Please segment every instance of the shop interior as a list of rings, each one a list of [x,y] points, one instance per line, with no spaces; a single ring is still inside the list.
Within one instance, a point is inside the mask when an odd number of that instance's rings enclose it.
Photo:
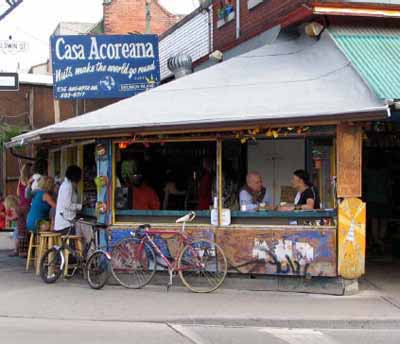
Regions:
[[[176,218],[178,211],[196,210],[199,218],[203,218],[202,222],[210,223],[210,211],[215,205],[213,201],[217,194],[217,154],[215,141],[197,142],[158,142],[152,143],[142,142],[134,143],[121,141],[115,144],[115,219],[117,223],[156,221],[155,216],[163,223],[168,223]],[[296,169],[308,170],[315,186],[320,191],[322,209],[335,209],[335,143],[332,135],[305,136],[300,135],[278,139],[258,136],[244,139],[224,139],[222,146],[222,186],[223,208],[230,209],[232,216],[232,223],[245,223],[244,218],[247,212],[240,211],[238,194],[245,184],[247,172],[255,171],[261,174],[264,185],[270,193],[273,205],[277,207],[281,202],[292,203],[297,192],[291,187],[292,174]],[[159,206],[150,211],[135,207],[133,194],[135,187],[143,182],[154,191],[158,199]],[[201,195],[208,188],[208,201],[206,205],[201,200]],[[261,219],[254,219],[254,214],[248,214],[252,223],[262,223]],[[203,180],[208,173],[211,183],[205,185]],[[234,218],[242,218],[236,222]]]
[[[363,144],[363,201],[367,203],[367,250],[366,257],[368,262],[389,262],[400,258],[400,194],[394,190],[400,190],[400,124],[392,121],[371,123],[365,128],[365,132]]]

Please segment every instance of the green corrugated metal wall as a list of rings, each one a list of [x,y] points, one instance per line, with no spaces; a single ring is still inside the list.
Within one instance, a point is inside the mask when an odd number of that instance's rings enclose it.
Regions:
[[[345,27],[332,27],[329,30],[337,44],[365,80],[380,99],[400,99],[400,29],[380,28],[371,28],[363,27],[347,26]]]

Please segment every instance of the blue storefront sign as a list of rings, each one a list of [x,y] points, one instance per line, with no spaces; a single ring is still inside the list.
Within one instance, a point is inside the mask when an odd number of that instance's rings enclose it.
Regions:
[[[75,35],[73,36],[51,36],[51,42],[52,62],[54,86],[54,98],[60,99],[122,98],[129,97],[141,92],[159,85],[160,79],[158,35],[101,35],[91,36]]]

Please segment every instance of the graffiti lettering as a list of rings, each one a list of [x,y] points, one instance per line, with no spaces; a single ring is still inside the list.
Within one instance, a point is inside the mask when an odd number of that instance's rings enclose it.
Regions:
[[[308,263],[305,264],[303,270],[303,274],[302,272],[301,265],[298,261],[294,260],[293,260],[287,255],[284,257],[287,258],[283,261],[279,261],[276,256],[271,252],[267,250],[266,251],[266,252],[269,256],[272,259],[268,261],[263,260],[267,263],[276,266],[276,273],[279,274],[287,274],[291,272],[296,275],[300,275],[307,276],[307,272],[310,264]]]

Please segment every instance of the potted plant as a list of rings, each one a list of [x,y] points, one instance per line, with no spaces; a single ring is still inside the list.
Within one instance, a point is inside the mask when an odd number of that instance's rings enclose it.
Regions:
[[[233,5],[231,4],[231,0],[225,0],[225,6],[224,11],[225,13],[225,17],[228,17],[230,13],[234,12],[233,11]]]
[[[233,6],[230,1],[231,0],[221,0],[219,5],[218,14],[218,19],[226,21],[227,17],[234,11]]]
[[[225,16],[225,10],[224,1],[221,0],[219,4],[217,12],[218,18],[220,20],[224,20]]]
[[[322,152],[321,152],[318,150],[313,150],[312,153],[312,158],[314,162],[314,167],[317,169],[321,169],[322,167]]]

